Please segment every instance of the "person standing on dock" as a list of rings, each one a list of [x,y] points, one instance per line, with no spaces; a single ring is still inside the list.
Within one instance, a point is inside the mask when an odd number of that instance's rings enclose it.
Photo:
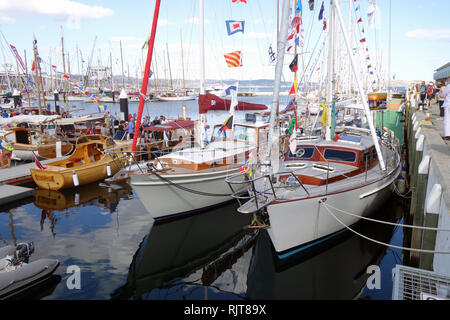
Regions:
[[[425,106],[425,101],[427,90],[428,89],[425,83],[425,81],[422,81],[420,88],[420,97],[421,105],[424,106]],[[419,108],[421,111],[420,105],[419,103]]]
[[[432,82],[430,82],[427,89],[427,109],[431,109],[431,108],[435,94],[435,91],[434,86]]]
[[[133,139],[134,135],[134,131],[135,127],[133,119],[132,121],[130,121],[129,120],[127,129],[128,133],[128,139]]]
[[[447,80],[447,85],[441,89],[440,95],[444,100],[443,106],[444,110],[444,140],[450,140],[450,76]]]
[[[441,118],[444,117],[444,109],[443,105],[444,103],[444,99],[441,95],[442,92],[446,85],[448,84],[447,81],[444,81],[440,83],[439,87],[439,91],[437,95],[438,105],[439,103],[440,116]]]

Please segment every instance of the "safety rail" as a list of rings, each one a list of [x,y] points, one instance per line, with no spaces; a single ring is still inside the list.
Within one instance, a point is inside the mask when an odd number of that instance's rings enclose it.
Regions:
[[[236,210],[243,214],[248,214],[257,212],[269,205],[271,203],[277,200],[282,200],[277,195],[276,189],[294,188],[294,185],[275,186],[274,182],[278,181],[278,176],[287,175],[291,175],[298,183],[298,187],[302,187],[309,197],[309,192],[295,174],[291,171],[281,171],[273,174],[265,174],[252,179],[246,174],[239,173],[231,175],[224,180],[229,184],[229,185],[233,192],[232,197],[238,200],[240,207]],[[266,178],[270,185],[269,187],[259,191],[254,183]],[[242,187],[236,191],[233,187],[233,185],[247,185],[248,196],[242,196]],[[240,200],[249,200],[242,205]]]

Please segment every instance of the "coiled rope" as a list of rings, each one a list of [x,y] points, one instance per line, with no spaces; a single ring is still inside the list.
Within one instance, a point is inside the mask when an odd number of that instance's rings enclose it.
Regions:
[[[324,204],[324,207],[328,213],[334,217],[337,221],[347,229],[352,232],[361,237],[369,241],[385,246],[389,247],[403,250],[408,251],[412,251],[421,253],[442,254],[450,254],[450,251],[439,251],[422,249],[410,248],[394,245],[379,241],[368,237],[354,230],[341,221],[340,219],[336,217],[336,215],[331,212],[328,207],[321,199],[318,203]],[[395,224],[386,222],[383,223],[385,223],[395,225],[404,226],[408,226],[408,225]],[[369,219],[369,218],[358,216],[356,217],[360,218]],[[373,219],[370,219],[376,221],[381,223],[381,221]],[[425,229],[428,227],[418,227],[421,228]],[[347,212],[341,211],[348,214],[350,214]],[[410,227],[415,227],[416,229],[416,226],[409,226]],[[437,229],[435,228],[429,228],[432,229]],[[447,231],[449,230],[444,230]]]

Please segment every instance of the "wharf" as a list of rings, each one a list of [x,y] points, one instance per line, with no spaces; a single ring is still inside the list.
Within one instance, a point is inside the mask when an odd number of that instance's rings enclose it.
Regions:
[[[29,163],[20,164],[16,165],[12,164],[11,168],[4,168],[0,169],[0,205],[4,205],[8,203],[12,202],[29,197],[34,195],[34,189],[29,187],[24,187],[23,185],[28,185],[33,182],[30,172],[30,168],[36,167],[34,161]],[[51,159],[49,160],[45,160],[40,162],[44,165],[47,163],[55,161],[57,159]]]
[[[450,277],[450,255],[441,252],[450,252],[450,238],[447,229],[450,229],[450,166],[450,140],[442,140],[443,134],[443,117],[439,117],[439,108],[437,104],[433,104],[431,110],[417,110],[417,108],[411,108],[407,125],[408,161],[411,196],[411,206],[409,215],[406,220],[417,226],[423,226],[437,228],[436,231],[418,229],[411,231],[411,247],[428,251],[429,253],[410,252],[407,256],[409,266],[431,271],[443,276]]]

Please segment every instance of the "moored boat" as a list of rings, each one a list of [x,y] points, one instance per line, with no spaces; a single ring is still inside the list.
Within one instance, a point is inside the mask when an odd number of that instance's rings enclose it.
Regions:
[[[121,143],[113,140],[112,138],[100,135],[86,135],[78,138],[75,145],[75,151],[68,158],[52,162],[40,167],[30,169],[32,178],[39,188],[57,190],[82,185],[101,180],[118,172],[123,166],[123,164],[127,157],[125,153],[130,150],[130,144],[126,142]]]
[[[175,151],[155,159],[154,164],[150,170],[142,170],[130,173],[130,184],[146,208],[155,220],[171,219],[180,216],[190,214],[216,206],[232,200],[231,191],[224,179],[238,172],[241,167],[250,156],[257,157],[260,140],[267,132],[267,123],[261,122],[243,122],[235,124],[227,139],[223,137],[225,132],[219,124],[214,128],[211,142],[204,147],[196,146]],[[171,197],[170,202],[160,201],[167,196]]]
[[[16,246],[7,246],[0,249],[0,299],[6,299],[11,298],[26,291],[48,279],[59,266],[59,261],[55,259],[47,259],[43,258],[29,263],[29,258],[34,251],[33,242],[29,243],[21,243]]]

